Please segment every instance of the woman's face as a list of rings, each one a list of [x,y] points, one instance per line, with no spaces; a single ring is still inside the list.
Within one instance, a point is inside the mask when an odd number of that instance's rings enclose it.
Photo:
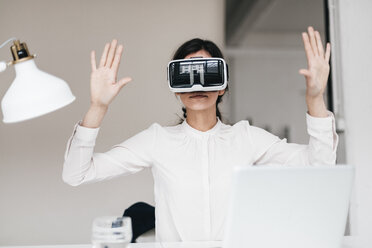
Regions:
[[[204,110],[211,108],[215,109],[216,102],[218,97],[219,96],[224,94],[225,90],[221,90],[219,91],[208,91],[206,92],[202,91],[192,92],[180,93],[176,93],[180,98],[186,109],[195,110],[197,111]],[[200,57],[207,58],[212,57],[208,52],[204,50],[201,50],[194,53],[190,54],[185,57],[185,59],[188,59],[192,57]]]

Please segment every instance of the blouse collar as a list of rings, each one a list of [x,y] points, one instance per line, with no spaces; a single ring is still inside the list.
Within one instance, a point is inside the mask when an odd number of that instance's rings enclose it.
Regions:
[[[206,131],[201,131],[194,128],[189,125],[185,119],[182,124],[183,129],[190,133],[192,133],[200,136],[211,135],[215,134],[220,128],[222,124],[222,123],[218,117],[217,118],[217,122],[214,127]]]

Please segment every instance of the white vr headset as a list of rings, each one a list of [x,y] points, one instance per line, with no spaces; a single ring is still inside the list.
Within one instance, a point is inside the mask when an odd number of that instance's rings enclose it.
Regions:
[[[205,91],[213,91],[222,90],[227,87],[228,77],[228,68],[226,62],[221,58],[193,58],[187,59],[173,60],[168,63],[167,71],[168,83],[170,90],[174,92],[182,92]]]

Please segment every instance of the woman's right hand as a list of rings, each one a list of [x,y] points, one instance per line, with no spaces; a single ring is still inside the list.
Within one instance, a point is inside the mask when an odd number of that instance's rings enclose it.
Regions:
[[[102,54],[100,62],[98,68],[96,65],[96,60],[95,51],[91,51],[91,66],[92,68],[90,85],[91,87],[91,106],[97,106],[107,108],[112,101],[119,92],[121,88],[132,80],[129,76],[121,79],[117,82],[117,75],[123,49],[122,45],[117,46],[117,40],[114,39],[111,43],[107,43]]]

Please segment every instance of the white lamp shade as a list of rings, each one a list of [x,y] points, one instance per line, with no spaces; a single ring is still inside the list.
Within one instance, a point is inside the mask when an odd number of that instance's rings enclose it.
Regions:
[[[26,61],[15,64],[16,77],[3,98],[1,105],[3,113],[3,121],[6,123],[11,123],[23,121],[49,113],[65,106],[76,100],[71,92],[69,87],[65,81],[38,69],[33,59],[31,59]]]

